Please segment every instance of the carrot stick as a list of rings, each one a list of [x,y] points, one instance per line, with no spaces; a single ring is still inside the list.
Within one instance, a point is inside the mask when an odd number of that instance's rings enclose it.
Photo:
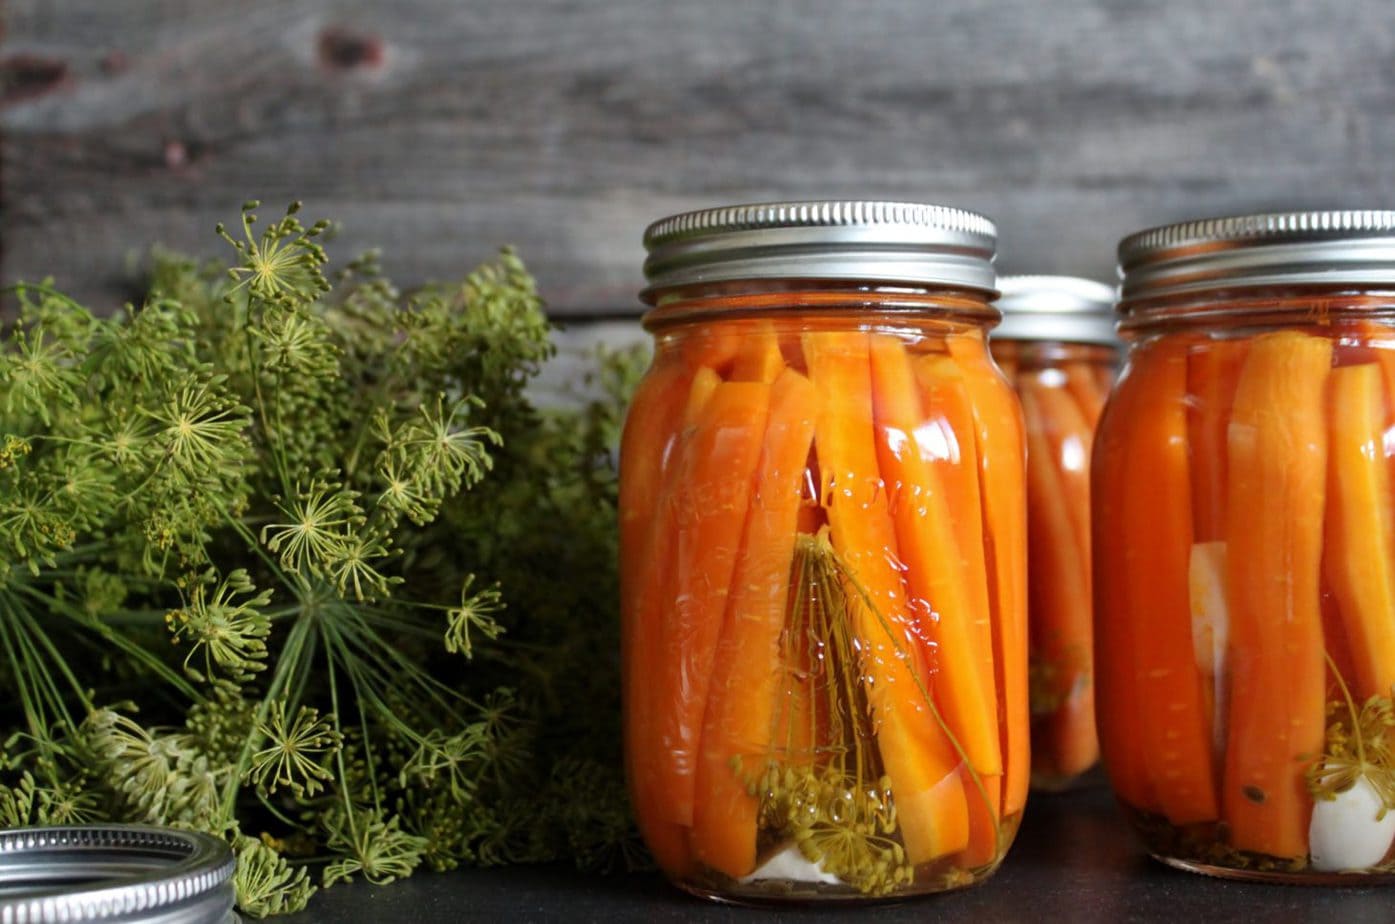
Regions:
[[[662,351],[656,366],[637,391],[627,417],[621,450],[620,519],[623,644],[622,652],[627,772],[637,820],[645,841],[661,867],[672,875],[681,875],[690,865],[686,830],[665,818],[657,761],[663,747],[658,739],[656,694],[661,678],[657,670],[664,659],[661,641],[661,623],[669,576],[673,567],[671,537],[678,529],[673,499],[675,472],[683,452],[684,407],[699,408],[703,399],[693,396],[694,389],[711,395],[706,385],[697,385],[690,369],[680,360],[664,360]]]
[[[735,381],[749,381],[773,383],[785,367],[785,362],[781,352],[780,341],[773,324],[768,321],[761,321],[754,326],[737,352],[730,378]]]
[[[786,610],[805,463],[813,437],[816,401],[810,381],[792,370],[785,370],[771,387],[769,416],[742,542],[715,657],[697,769],[692,845],[696,857],[708,866],[735,878],[749,874],[755,867],[758,802],[731,764],[737,757],[748,774],[757,775],[771,747],[772,723],[780,681],[779,646]],[[736,376],[741,374],[743,359],[738,358]]]
[[[1029,631],[1032,653],[1039,664],[1049,667],[1051,709],[1034,717],[1033,769],[1044,778],[1069,778],[1086,770],[1099,758],[1094,718],[1092,619],[1090,572],[1088,454],[1091,443],[1090,426],[1070,395],[1061,388],[1044,385],[1036,376],[1023,376],[1018,384],[1027,426],[1028,460],[1028,538],[1033,579],[1029,585]]]
[[[1124,512],[1114,534],[1103,534],[1103,540],[1124,550],[1125,610],[1112,616],[1133,622],[1136,673],[1131,681],[1138,686],[1144,764],[1153,781],[1159,809],[1172,823],[1180,825],[1214,820],[1218,813],[1213,767],[1210,719],[1203,702],[1203,686],[1191,633],[1190,572],[1192,544],[1189,459],[1186,438],[1186,344],[1155,349],[1140,359],[1135,375],[1138,396],[1129,428]]]
[[[1326,689],[1319,591],[1327,465],[1327,432],[1324,396],[1332,353],[1330,341],[1291,330],[1256,336],[1238,383],[1229,431],[1229,473],[1227,525],[1231,687],[1223,805],[1233,847],[1284,858],[1306,857],[1311,800],[1304,781],[1305,765],[1323,751]]]
[[[1331,374],[1328,509],[1324,564],[1342,619],[1349,653],[1355,663],[1355,676],[1345,678],[1361,701],[1374,694],[1389,696],[1395,680],[1395,577],[1391,570],[1395,544],[1388,465],[1383,444],[1386,399],[1379,365],[1371,363],[1334,369]]]
[[[1152,354],[1171,345],[1154,343],[1139,350],[1122,376],[1102,415],[1092,463],[1094,635],[1097,724],[1103,760],[1112,787],[1120,800],[1138,811],[1157,812],[1158,804],[1148,771],[1143,736],[1143,714],[1137,640],[1143,632],[1143,617],[1131,609],[1131,569],[1136,569],[1139,551],[1130,551],[1120,543],[1129,529],[1128,499],[1138,488],[1129,469],[1129,452],[1147,384],[1140,370],[1144,364],[1155,361]]]
[[[1084,415],[1092,433],[1102,411],[1109,388],[1101,388],[1095,372],[1096,363],[1081,361],[1066,362],[1061,370],[1066,378],[1066,387]]]
[[[711,367],[703,366],[697,368],[692,378],[688,396],[684,406],[682,421],[686,427],[693,427],[697,425],[703,410],[722,381],[720,376]]]
[[[876,442],[880,471],[894,500],[890,508],[908,596],[907,605],[919,620],[919,640],[933,676],[933,696],[973,772],[982,777],[1000,777],[1002,770],[990,618],[986,592],[975,596],[969,582],[969,558],[977,559],[982,574],[982,541],[964,549],[955,528],[967,519],[967,507],[979,508],[979,494],[957,494],[949,490],[940,468],[931,463],[937,441],[926,439],[916,380],[910,359],[900,339],[891,335],[871,336],[871,363]],[[974,853],[993,857],[997,838],[997,816],[974,827],[974,811],[991,803],[974,788],[965,792],[972,803],[970,845]],[[989,839],[975,849],[974,832]]]
[[[988,676],[993,676],[994,644],[979,470],[974,411],[962,371],[951,356],[932,353],[912,358],[925,418],[916,431],[916,439],[932,470],[940,478],[946,499],[953,507],[952,525],[966,577],[976,644]]]
[[[915,373],[899,337],[875,334],[870,341],[879,467],[895,499],[891,509],[909,594],[908,606],[918,614],[928,647],[926,659],[934,671],[934,695],[974,770],[982,775],[1000,775],[1002,768],[994,679],[991,625],[986,590],[976,595],[969,576],[972,569],[983,575],[981,538],[961,531],[963,525],[980,519],[976,508],[971,519],[967,506],[979,507],[978,492],[954,491],[948,479],[959,473],[956,466],[936,464],[937,443],[973,433],[969,427],[956,435],[942,405],[931,409],[929,422],[920,407]],[[936,391],[947,405],[951,382],[935,382]],[[932,422],[941,425],[937,440],[926,436]],[[976,471],[970,484],[977,488]]]
[[[855,607],[856,631],[866,648],[862,670],[877,729],[877,744],[892,787],[902,837],[911,863],[917,864],[962,850],[969,838],[965,791],[955,770],[960,760],[923,696],[926,681],[920,667],[900,575],[892,563],[898,559],[896,535],[876,456],[868,334],[821,331],[803,336],[804,354],[820,401],[815,433],[832,542],[870,605]]]
[[[682,825],[692,825],[697,751],[718,642],[764,434],[771,388],[763,383],[725,382],[718,384],[701,410],[677,474],[673,501],[678,517],[674,532],[665,534],[675,546],[673,570],[660,598],[660,655],[656,665],[659,752],[656,756],[663,818]]]
[[[962,371],[975,421],[975,436],[986,537],[990,605],[993,615],[995,675],[1000,697],[1000,736],[1004,762],[1002,812],[1009,816],[1023,810],[1030,780],[1027,636],[1025,455],[1023,425],[1019,401],[992,361],[982,338],[965,335],[949,338],[949,352]]]
[[[983,775],[976,781],[969,772],[967,765],[960,765],[960,775],[967,798],[969,821],[969,843],[955,861],[960,868],[972,870],[994,862],[1001,858],[1000,827],[1001,816],[1002,780],[1001,775]]]
[[[1204,339],[1193,347],[1188,358],[1188,439],[1191,447],[1193,522],[1195,541],[1204,542],[1224,539],[1226,526],[1227,435],[1237,382],[1249,348],[1249,340],[1220,340]]]

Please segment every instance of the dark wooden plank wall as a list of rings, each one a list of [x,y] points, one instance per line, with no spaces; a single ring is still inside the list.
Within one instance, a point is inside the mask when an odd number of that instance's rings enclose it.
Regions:
[[[210,230],[246,197],[306,199],[308,212],[343,222],[340,253],[379,243],[402,282],[456,274],[504,241],[519,245],[559,314],[635,311],[644,224],[672,210],[734,200],[851,195],[938,200],[985,210],[1001,223],[1003,269],[1110,275],[1115,239],[1133,228],[1168,220],[1276,205],[1395,205],[1395,21],[1385,0],[1241,2],[818,0],[804,2],[589,0],[7,0],[4,11],[0,232],[4,280],[48,274],[85,297],[119,299],[133,254],[151,240],[216,252]]]

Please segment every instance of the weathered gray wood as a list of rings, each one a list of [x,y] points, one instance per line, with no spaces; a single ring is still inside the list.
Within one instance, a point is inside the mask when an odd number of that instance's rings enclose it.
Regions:
[[[216,252],[210,228],[247,197],[306,200],[308,214],[342,221],[341,253],[380,243],[402,282],[457,274],[505,241],[519,245],[558,312],[634,311],[644,223],[676,209],[726,201],[834,195],[901,197],[954,203],[987,211],[1002,225],[1003,269],[1110,274],[1115,239],[1132,228],[1169,220],[1273,205],[1394,205],[1395,22],[1382,0],[1264,3],[997,0],[974,4],[901,0],[657,3],[652,0],[186,0],[10,0],[4,8],[8,83],[0,119],[0,240],[5,280],[50,273],[83,296],[118,299],[129,255],[150,240]]]

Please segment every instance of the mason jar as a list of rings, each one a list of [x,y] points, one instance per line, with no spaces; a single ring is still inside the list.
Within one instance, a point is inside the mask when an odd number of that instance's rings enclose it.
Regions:
[[[1104,758],[1115,791],[1150,852],[1168,864],[1230,878],[1361,884],[1391,873],[1395,828],[1395,709],[1395,530],[1391,489],[1395,414],[1395,212],[1293,212],[1191,222],[1138,233],[1120,243],[1122,331],[1130,344],[1127,363],[1099,426],[1094,461],[1097,710]]]
[[[986,332],[994,322],[994,226],[981,216],[950,208],[905,203],[832,201],[715,208],[666,218],[646,230],[646,326],[656,341],[653,363],[628,412],[621,453],[621,533],[625,744],[630,794],[643,836],[667,877],[691,893],[727,900],[852,899],[933,892],[973,884],[992,873],[1014,837],[1029,783],[1026,677],[1024,448],[1020,408],[987,351]]]
[[[1101,283],[1076,277],[1035,275],[1000,277],[997,305],[1004,317],[990,338],[991,352],[1022,400],[1028,446],[1029,670],[1033,787],[1048,790],[1063,790],[1081,781],[1098,762],[1093,665],[1089,477],[1095,427],[1113,380],[1119,352],[1114,319],[1114,289]]]

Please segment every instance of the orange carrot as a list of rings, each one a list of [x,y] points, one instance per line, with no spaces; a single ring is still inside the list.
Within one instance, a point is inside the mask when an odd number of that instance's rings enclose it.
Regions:
[[[1103,408],[1108,388],[1101,388],[1096,375],[1096,363],[1083,361],[1066,362],[1061,370],[1066,379],[1066,387],[1084,415],[1091,432],[1097,423]]]
[[[1062,388],[1045,385],[1036,376],[1024,376],[1018,384],[1027,425],[1028,451],[1028,533],[1033,579],[1029,585],[1029,629],[1034,657],[1050,669],[1052,706],[1045,714],[1034,716],[1034,729],[1043,733],[1034,739],[1033,768],[1044,778],[1069,778],[1085,771],[1099,758],[1094,718],[1092,619],[1090,569],[1088,454],[1092,445],[1091,429],[1074,400]]]
[[[975,869],[993,863],[1001,858],[1000,823],[1001,819],[1002,775],[987,775],[975,780],[965,764],[960,766],[960,774],[967,799],[969,818],[969,843],[956,860],[961,869]]]
[[[1159,809],[1149,774],[1143,736],[1143,714],[1137,641],[1144,633],[1142,616],[1131,609],[1131,574],[1140,553],[1118,556],[1119,542],[1129,529],[1128,498],[1140,489],[1129,469],[1129,451],[1147,383],[1140,370],[1143,364],[1154,361],[1152,354],[1169,347],[1155,343],[1136,351],[1104,410],[1092,462],[1093,567],[1095,671],[1097,722],[1103,760],[1112,787],[1121,801],[1135,809],[1154,813]],[[1118,417],[1124,424],[1112,423]]]
[[[717,647],[763,439],[771,389],[763,383],[725,382],[717,385],[700,411],[676,477],[674,503],[678,513],[674,531],[666,534],[675,547],[673,569],[660,604],[661,627],[656,704],[658,719],[658,783],[664,820],[690,826],[692,822],[697,751]]]
[[[1374,694],[1389,696],[1395,680],[1395,576],[1391,570],[1395,546],[1389,472],[1383,444],[1386,402],[1379,365],[1371,363],[1334,369],[1331,374],[1328,506],[1324,566],[1341,615],[1349,653],[1355,664],[1355,675],[1344,678],[1361,701]]]
[[[907,602],[927,648],[927,661],[933,672],[933,694],[972,768],[981,775],[999,775],[1002,769],[992,657],[992,639],[987,612],[974,612],[965,563],[968,554],[981,555],[981,548],[963,550],[955,536],[955,524],[963,519],[955,502],[977,501],[977,496],[953,497],[927,458],[934,451],[917,436],[924,420],[910,359],[898,336],[872,335],[871,362],[878,459],[883,478],[894,500],[890,507],[909,596]],[[976,622],[989,630],[980,634]]]
[[[1117,560],[1108,567],[1124,572],[1124,610],[1103,616],[1134,623],[1135,673],[1130,681],[1138,687],[1144,764],[1152,779],[1159,809],[1172,823],[1180,825],[1214,820],[1218,814],[1212,758],[1211,723],[1203,702],[1203,686],[1192,640],[1189,580],[1192,545],[1189,456],[1186,438],[1186,344],[1159,344],[1138,362],[1133,385],[1138,394],[1132,415],[1124,476],[1128,481],[1121,520],[1112,524],[1118,532],[1100,534],[1103,541],[1131,551],[1121,569]]]
[[[987,550],[990,606],[993,614],[995,675],[999,692],[1001,748],[1005,756],[1002,812],[1009,816],[1021,811],[1025,803],[1030,777],[1027,671],[1025,447],[1020,402],[994,364],[981,337],[962,335],[949,338],[950,354],[963,372],[965,387],[973,410]]]
[[[919,642],[926,647],[926,661],[933,674],[932,693],[971,770],[981,781],[965,788],[970,807],[970,853],[991,861],[997,848],[997,791],[991,797],[977,791],[984,777],[1001,777],[1002,769],[990,615],[986,591],[975,595],[969,581],[969,559],[977,560],[981,583],[983,571],[981,534],[971,548],[963,548],[955,529],[967,520],[967,507],[979,508],[979,494],[959,495],[948,489],[941,469],[932,463],[937,441],[926,440],[915,374],[901,339],[891,335],[871,336],[871,360],[876,440],[880,472],[894,498],[891,510],[908,596],[907,605],[919,622]]]
[[[734,878],[749,874],[755,866],[758,802],[731,764],[738,757],[747,774],[758,775],[770,748],[777,693],[781,691],[779,648],[785,616],[806,458],[813,438],[816,401],[810,381],[792,370],[785,370],[771,387],[769,416],[742,543],[715,657],[697,769],[692,846],[698,860]],[[740,376],[743,360],[738,358],[736,375]]]
[[[697,368],[692,378],[688,395],[684,407],[682,419],[685,427],[695,427],[703,410],[722,381],[719,375],[710,367],[703,366]]]
[[[1290,330],[1256,336],[1239,379],[1228,434],[1227,542],[1231,681],[1223,808],[1233,847],[1284,858],[1306,857],[1311,801],[1303,778],[1307,764],[1323,750],[1326,693],[1319,590],[1327,466],[1327,431],[1324,399],[1333,347],[1327,339]]]
[[[686,830],[665,818],[657,761],[660,750],[655,697],[661,678],[656,671],[662,661],[661,622],[672,564],[672,545],[664,540],[677,526],[673,495],[682,449],[685,406],[697,410],[704,400],[692,392],[712,393],[706,384],[696,384],[691,370],[678,359],[665,360],[662,351],[656,366],[638,390],[626,420],[620,464],[623,475],[620,490],[622,613],[624,648],[622,652],[627,768],[636,817],[644,838],[663,870],[680,876],[690,864]],[[700,377],[704,383],[716,378],[708,369],[709,377]]]
[[[1203,339],[1192,347],[1188,360],[1188,439],[1191,447],[1193,523],[1195,542],[1205,542],[1224,539],[1226,526],[1227,435],[1237,382],[1249,348],[1249,340],[1225,340]]]
[[[760,321],[750,330],[737,353],[730,378],[735,381],[751,381],[773,383],[785,367],[785,362],[781,353],[780,342],[772,323],[768,321]]]
[[[901,832],[910,862],[917,864],[964,849],[968,841],[969,825],[964,789],[955,770],[960,760],[935,718],[925,697],[926,682],[911,637],[912,621],[907,611],[901,577],[893,564],[898,558],[897,538],[877,460],[875,444],[869,339],[866,333],[822,332],[803,336],[804,353],[819,400],[815,440],[822,471],[824,494],[834,546],[869,604],[855,607],[856,632],[865,648],[862,668],[877,730],[877,744],[892,787]]]
[[[931,353],[912,358],[925,418],[916,431],[916,440],[932,471],[941,481],[947,502],[953,507],[952,526],[966,577],[976,645],[989,675],[993,675],[994,641],[987,564],[974,410],[962,371],[953,358],[945,354]]]

